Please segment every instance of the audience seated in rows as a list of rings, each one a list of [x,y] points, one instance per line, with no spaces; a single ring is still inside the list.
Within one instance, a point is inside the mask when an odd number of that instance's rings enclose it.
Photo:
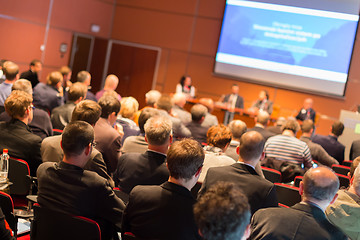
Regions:
[[[5,108],[4,109],[4,104],[6,99],[10,94],[12,90],[12,87],[15,81],[19,80],[19,69],[18,65],[13,62],[7,60],[4,64],[3,70],[6,78],[5,81],[0,84],[0,112],[4,112]]]
[[[251,209],[251,213],[254,214],[259,209],[269,207],[277,207],[278,203],[275,186],[270,182],[257,174],[255,170],[255,167],[264,156],[263,149],[265,141],[259,132],[251,131],[242,135],[240,139],[240,144],[238,148],[239,158],[237,162],[229,166],[215,167],[209,169],[206,175],[205,179],[199,192],[199,198],[213,185],[220,181],[231,182],[236,183],[248,198]]]
[[[0,122],[0,149],[8,149],[8,152],[11,157],[18,158],[26,161],[29,166],[31,176],[36,176],[36,171],[38,167],[42,162],[40,150],[42,139],[38,136],[32,133],[28,125],[28,124],[33,118],[33,113],[32,96],[28,93],[23,91],[13,90],[5,102],[5,109],[7,113],[12,119],[8,122]]]
[[[90,218],[98,222],[101,229],[101,234],[103,239],[117,239],[117,232],[121,227],[121,222],[123,211],[125,207],[124,203],[116,196],[107,180],[92,171],[85,170],[84,167],[89,160],[93,149],[94,139],[94,130],[91,125],[83,121],[71,121],[65,128],[61,138],[61,146],[65,155],[61,162],[48,162],[41,164],[37,171],[38,183],[38,202],[41,207],[50,209],[69,214],[78,215]]]
[[[339,164],[339,162],[334,158],[327,153],[322,146],[318,144],[311,141],[311,137],[313,133],[314,129],[314,124],[312,120],[310,119],[306,119],[308,120],[304,120],[301,126],[302,131],[302,135],[299,139],[304,142],[308,145],[313,160],[315,160],[321,164],[330,167],[334,164]]]
[[[108,173],[110,175],[115,171],[121,154],[120,150],[121,148],[122,129],[118,129],[115,124],[121,106],[119,101],[115,96],[105,94],[99,99],[98,103],[101,107],[101,114],[99,119],[96,123],[94,127],[95,135],[95,140],[96,144],[95,148],[100,151],[106,164]]]
[[[96,123],[99,119],[101,114],[101,108],[99,104],[93,101],[89,100],[84,100],[77,104],[73,112],[71,121],[84,121],[88,123],[94,127]],[[45,138],[41,144],[41,156],[43,162],[61,162],[64,157],[64,153],[61,147],[61,135]],[[102,154],[98,150],[94,148],[90,155],[90,159],[84,167],[85,170],[89,170],[95,172],[102,177],[108,180],[109,184],[114,188],[114,183],[112,179],[107,172],[108,172],[107,167],[104,161]]]
[[[62,85],[63,78],[61,73],[57,71],[55,71],[48,74],[46,84],[45,84],[41,82],[36,85],[37,86],[33,88],[34,104],[37,107],[43,109],[49,113],[51,113],[53,109],[64,104],[63,90]]]
[[[133,120],[134,120],[135,113],[138,111],[139,104],[137,100],[135,98],[131,97],[126,97],[121,99],[121,106],[120,113],[117,118],[116,122],[122,126],[124,134],[121,140],[121,144],[124,144],[123,143],[127,137],[132,136],[137,136],[141,133],[139,128]]]
[[[32,121],[28,123],[28,124],[33,134],[37,135],[43,139],[49,136],[53,136],[53,127],[48,113],[42,109],[37,108],[33,106],[33,117]],[[26,92],[32,96],[33,92],[30,81],[29,81],[25,79],[20,79],[16,81],[15,81],[12,87],[12,90],[18,90]],[[8,122],[12,119],[11,118],[6,112],[4,112],[0,114],[0,121],[4,121]]]
[[[171,133],[172,125],[170,119],[164,116],[156,116],[147,120],[144,127],[145,131],[145,139],[148,143],[148,150],[144,153],[126,153],[121,156],[115,173],[113,177],[117,186],[125,193],[129,193],[136,185],[160,185],[168,179],[169,175],[165,164],[168,148],[172,141],[173,137]]]
[[[247,131],[255,131],[259,132],[264,138],[266,142],[268,139],[269,138],[275,135],[275,134],[267,130],[266,127],[268,124],[270,120],[270,116],[268,112],[263,111],[259,111],[256,117],[255,118],[255,126]]]
[[[208,108],[207,109],[208,111],[203,122],[202,121],[202,126],[210,128],[210,127],[218,125],[218,120],[216,116],[210,113],[212,113],[214,109],[214,101],[210,98],[200,98],[199,101],[200,105],[201,104]]]
[[[199,198],[197,203],[194,206],[194,213],[195,221],[199,229],[199,233],[205,240],[246,240],[250,233],[250,219],[251,215],[247,197],[246,197],[242,191],[236,184],[228,182],[218,182],[207,190],[207,192]]]
[[[341,189],[337,192],[338,196],[336,200],[331,204],[327,208],[325,212],[327,217],[331,223],[338,227],[341,230],[351,239],[359,239],[360,237],[360,180],[360,168],[356,168],[351,177],[350,185],[349,189]],[[359,164],[360,159],[358,157],[357,164]],[[354,166],[351,167],[354,168]]]
[[[29,70],[21,73],[20,78],[22,79],[26,79],[30,81],[33,89],[39,82],[38,75],[42,70],[42,64],[40,60],[35,59],[31,61],[29,65]]]
[[[171,112],[173,105],[171,97],[168,95],[162,94],[161,96],[155,104],[156,108],[159,109],[160,113],[165,116],[169,117],[171,119],[172,123],[173,134],[175,139],[180,139],[186,137],[191,137],[191,133],[189,129],[185,127],[185,126],[181,121],[181,120],[172,116],[171,117]]]
[[[201,125],[205,118],[207,112],[207,108],[204,106],[200,104],[195,104],[191,109],[191,122],[190,122],[185,126],[190,130],[192,138],[199,142],[200,144],[205,143],[206,143],[207,139],[207,132],[209,128]]]
[[[338,240],[347,238],[339,229],[332,225],[326,217],[324,212],[328,205],[336,199],[339,186],[339,180],[333,171],[329,168],[324,166],[308,170],[305,174],[303,180],[300,184],[300,188],[299,192],[302,197],[302,201],[290,208],[273,208],[261,209],[254,214],[251,223],[251,234],[249,239],[254,240],[270,240],[291,239],[295,240],[306,239],[329,239]]]
[[[85,99],[87,100],[91,100],[96,102],[97,100],[95,96],[95,94],[90,91],[91,87],[90,85],[91,83],[91,74],[89,72],[85,71],[80,71],[77,75],[77,82],[79,82],[86,86],[88,90]]]
[[[338,141],[338,137],[342,135],[344,128],[344,127],[343,123],[339,121],[335,121],[332,125],[331,128],[331,132],[328,136],[318,135],[313,136],[312,139],[313,142],[321,145],[328,153],[330,155],[337,160],[341,165],[344,160],[344,157],[345,147],[343,144]]]
[[[175,117],[179,118],[184,125],[186,125],[191,122],[191,114],[187,111],[184,108],[184,107],[186,103],[186,96],[184,93],[180,92],[179,93],[175,93],[172,99],[173,99],[174,105],[172,109],[172,115]]]
[[[111,74],[107,76],[105,80],[105,84],[103,89],[99,91],[95,94],[96,99],[98,100],[103,96],[105,92],[111,91],[115,91],[118,85],[119,81],[118,77],[116,75],[112,74]],[[120,102],[121,101],[121,97],[117,92],[117,98]]]
[[[51,122],[54,129],[56,129],[63,130],[65,127],[71,120],[72,113],[76,105],[76,104],[85,99],[87,89],[83,84],[79,83],[75,83],[71,85],[72,86],[68,89],[67,96],[67,100],[66,104],[57,107],[52,110],[51,115]]]
[[[204,146],[205,153],[205,157],[204,164],[202,171],[199,178],[199,182],[203,182],[205,178],[207,172],[209,168],[214,167],[225,166],[230,165],[236,162],[235,160],[225,154],[225,152],[231,140],[232,136],[231,132],[229,128],[221,124],[221,125],[214,126],[210,128],[207,133],[207,146]]]
[[[123,145],[121,149],[122,154],[127,153],[134,152],[141,153],[145,153],[148,148],[148,144],[146,140],[145,139],[145,133],[144,126],[147,120],[151,118],[152,117],[158,116],[159,114],[158,110],[154,108],[147,108],[143,109],[139,117],[138,121],[139,123],[140,135],[136,136],[130,136],[125,140]]]
[[[124,212],[122,232],[131,232],[137,237],[141,239],[163,239],[184,240],[201,239],[193,215],[193,205],[195,201],[190,191],[196,183],[199,177],[204,159],[204,152],[199,143],[191,139],[183,139],[172,144],[169,149],[167,156],[167,166],[170,173],[169,180],[159,186],[137,186],[131,191],[128,203]],[[147,125],[151,119],[145,124]]]

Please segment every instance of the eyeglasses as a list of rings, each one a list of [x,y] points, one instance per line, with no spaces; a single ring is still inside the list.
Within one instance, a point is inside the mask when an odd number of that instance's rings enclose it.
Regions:
[[[30,108],[33,109],[35,109],[35,106],[32,104],[30,104]]]
[[[96,147],[97,145],[97,143],[95,142],[93,142],[91,143],[92,147]]]

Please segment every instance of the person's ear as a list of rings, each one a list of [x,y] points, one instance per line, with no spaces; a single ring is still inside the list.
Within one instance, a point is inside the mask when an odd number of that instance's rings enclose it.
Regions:
[[[203,166],[202,166],[200,167],[199,167],[195,174],[195,177],[198,177],[201,173]]]
[[[250,226],[252,225],[248,224],[246,228],[243,236],[241,240],[245,240],[249,238],[251,231],[251,227]]]
[[[299,187],[299,194],[302,196],[304,192],[303,180],[302,182],[301,180]]]
[[[237,145],[236,150],[237,155],[239,155],[239,145],[238,147]]]
[[[145,134],[145,140],[147,144],[148,142],[146,135]]]

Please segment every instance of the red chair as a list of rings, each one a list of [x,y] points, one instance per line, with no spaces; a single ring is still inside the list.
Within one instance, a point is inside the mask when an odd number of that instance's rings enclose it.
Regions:
[[[332,167],[332,168],[335,172],[336,173],[341,174],[347,176],[348,172],[350,172],[350,167],[348,167],[346,166],[333,164]]]
[[[294,180],[294,185],[295,187],[299,187],[300,186],[300,182],[303,180],[303,176],[296,176]]]
[[[351,165],[353,161],[349,160],[344,160],[342,164],[343,165],[349,167],[351,167]]]
[[[266,179],[273,183],[277,183],[281,182],[281,172],[277,170],[261,166],[263,173],[265,177],[265,179]]]
[[[129,200],[129,194],[128,194],[124,192],[119,188],[115,187],[113,190],[116,196],[120,198],[125,204],[127,204]]]
[[[299,189],[298,187],[294,187],[286,184],[280,183],[274,183],[276,188],[276,191],[278,199],[279,204],[281,204],[290,207],[301,201],[301,197],[299,193]]]
[[[36,203],[34,206],[34,219],[32,223],[30,236],[32,240],[39,240],[50,239],[54,240],[75,239],[97,240],[101,240],[101,231],[99,226],[97,222],[88,218],[80,216],[75,216],[68,214],[41,207]]]
[[[137,239],[133,233],[130,232],[126,232],[122,234],[122,240],[136,240]]]
[[[349,177],[346,175],[344,175],[336,173],[337,177],[338,176],[340,184],[340,188],[343,187],[347,188],[349,186],[350,182],[350,177]]]
[[[53,129],[53,133],[54,137],[56,135],[61,135],[63,132],[63,130],[59,129]]]

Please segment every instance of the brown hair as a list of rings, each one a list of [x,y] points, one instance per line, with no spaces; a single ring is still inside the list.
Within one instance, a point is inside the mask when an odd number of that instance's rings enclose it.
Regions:
[[[207,142],[210,146],[214,146],[219,148],[223,148],[230,142],[232,138],[232,134],[229,128],[222,124],[219,125],[210,127],[207,133]]]
[[[33,99],[31,95],[30,94],[23,91],[18,90],[14,90],[5,101],[5,109],[9,116],[13,117],[11,118],[23,117],[27,108],[29,108],[32,103]]]

